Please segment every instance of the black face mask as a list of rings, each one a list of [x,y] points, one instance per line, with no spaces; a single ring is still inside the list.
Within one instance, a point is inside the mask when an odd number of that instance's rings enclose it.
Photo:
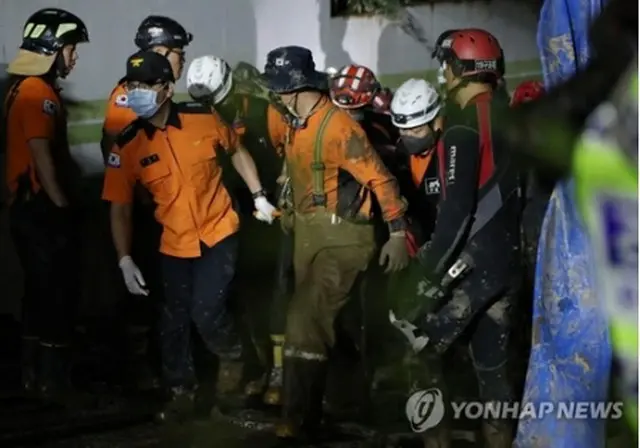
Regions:
[[[405,151],[411,155],[420,155],[428,152],[434,148],[440,137],[441,131],[436,131],[432,130],[429,134],[423,137],[406,136],[406,135],[401,136],[401,141]]]

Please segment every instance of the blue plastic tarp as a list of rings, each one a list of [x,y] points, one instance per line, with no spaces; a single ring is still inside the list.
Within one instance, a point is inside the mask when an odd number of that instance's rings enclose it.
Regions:
[[[608,397],[611,350],[607,322],[600,309],[596,292],[588,238],[580,220],[573,197],[573,183],[569,180],[557,185],[548,204],[541,232],[538,248],[533,310],[533,340],[523,402],[534,403],[604,402]],[[598,0],[546,0],[541,12],[538,30],[538,44],[541,55],[545,85],[549,87],[569,78],[587,62],[589,57],[588,26],[601,9],[603,2]],[[520,419],[515,446],[519,448],[604,448],[606,439],[604,419],[575,419],[559,418],[554,412],[541,416],[530,416]]]

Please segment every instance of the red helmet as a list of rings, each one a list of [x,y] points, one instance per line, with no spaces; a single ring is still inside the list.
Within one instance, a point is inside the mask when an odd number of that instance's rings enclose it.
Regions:
[[[331,79],[330,86],[330,96],[333,103],[340,108],[349,109],[359,108],[370,104],[375,95],[380,89],[380,85],[372,71],[367,67],[353,64],[349,64],[340,69]]]
[[[512,95],[511,100],[511,106],[514,106],[537,99],[544,94],[544,86],[542,82],[538,81],[524,81],[516,87]]]
[[[387,88],[382,88],[372,97],[371,104],[376,111],[382,113],[390,113],[390,106],[393,96],[391,89]]]
[[[479,29],[460,29],[452,32],[445,38],[436,50],[436,57],[441,62],[447,62],[457,77],[466,77],[481,74],[490,74],[500,78],[504,76],[504,60],[503,51],[497,39],[487,31]]]

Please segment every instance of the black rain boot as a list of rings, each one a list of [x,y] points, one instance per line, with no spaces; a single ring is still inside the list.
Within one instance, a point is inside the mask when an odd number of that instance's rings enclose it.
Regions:
[[[242,386],[242,381],[244,370],[244,363],[239,360],[230,360],[220,359],[219,364],[215,388],[216,405],[219,411],[225,414],[232,410],[242,408],[245,403],[245,399]]]
[[[22,388],[27,395],[32,395],[37,393],[38,389],[38,364],[40,349],[40,343],[38,338],[23,338],[22,341],[21,364],[21,376]]]
[[[327,371],[327,362],[297,358],[285,358],[284,363],[283,400],[282,419],[276,427],[276,436],[283,439],[305,439],[316,440],[322,419],[322,402]]]
[[[64,346],[56,346],[48,344],[40,343],[40,367],[39,390],[41,396],[44,400],[67,406],[75,402],[75,395],[72,390],[70,378],[70,368],[68,360],[68,347]]]
[[[182,387],[175,387],[170,390],[169,400],[164,405],[161,411],[156,414],[156,419],[163,423],[168,423],[183,422],[191,418],[195,415],[195,393],[193,389]]]

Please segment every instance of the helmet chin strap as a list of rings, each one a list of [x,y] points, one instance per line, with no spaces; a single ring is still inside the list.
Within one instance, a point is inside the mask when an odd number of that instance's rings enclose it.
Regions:
[[[63,56],[62,51],[59,51],[54,62],[53,66],[55,67],[55,71],[56,77],[64,79],[68,76],[69,70]]]

